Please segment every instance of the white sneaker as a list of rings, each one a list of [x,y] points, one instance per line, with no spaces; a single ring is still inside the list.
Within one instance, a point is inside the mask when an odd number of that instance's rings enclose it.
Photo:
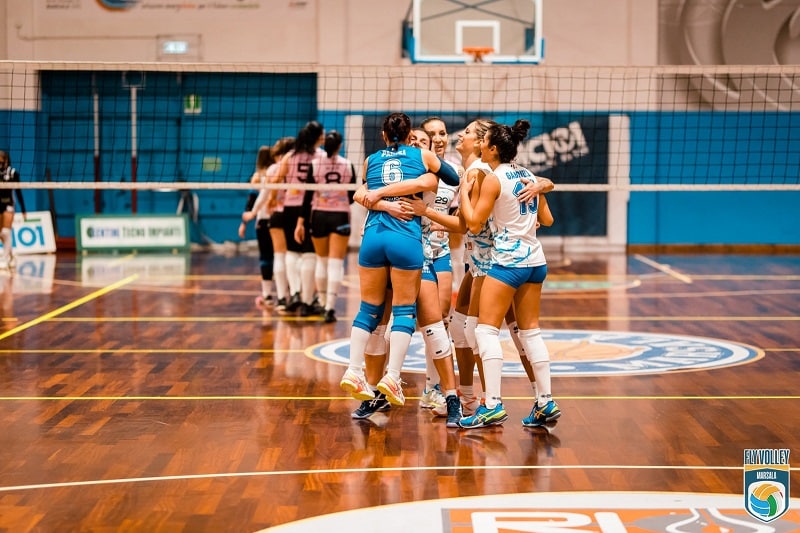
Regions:
[[[394,405],[404,405],[405,399],[402,387],[402,380],[397,380],[388,374],[386,373],[377,385],[378,391],[384,394],[389,402]]]
[[[359,375],[349,369],[345,373],[340,382],[341,389],[350,394],[355,399],[364,401],[374,399],[375,395],[368,383],[363,375]]]
[[[441,391],[439,384],[435,384],[431,389],[424,391],[420,401],[420,407],[424,409],[434,409],[445,405],[445,398]]]

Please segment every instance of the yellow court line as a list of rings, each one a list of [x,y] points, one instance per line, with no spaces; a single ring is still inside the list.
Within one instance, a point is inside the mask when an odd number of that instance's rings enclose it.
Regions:
[[[32,320],[1,334],[0,335],[0,340],[7,338],[47,320],[51,319],[63,313],[73,309],[81,305],[98,297],[113,291],[136,280],[140,275],[134,274],[94,292],[46,314],[40,316]]]
[[[245,322],[260,321],[277,322],[281,321],[292,322],[317,322],[322,323],[322,317],[318,316],[314,317],[272,316],[267,317],[261,316],[203,316],[183,317],[179,316],[173,317],[160,316],[146,317],[121,317],[117,316],[113,317],[107,317],[98,316],[94,317],[64,317],[54,320],[61,322],[174,322]]]
[[[354,401],[350,396],[322,396],[318,397],[304,396],[271,396],[249,395],[238,396],[211,395],[207,396],[60,396],[16,396],[0,397],[0,401],[343,401]],[[559,395],[557,400],[582,401],[613,400],[618,401],[681,401],[685,400],[696,401],[706,401],[717,400],[721,401],[766,400],[800,400],[800,395],[771,396],[755,395],[723,396],[563,396]],[[516,400],[525,401],[534,400],[533,396],[503,396],[504,401]],[[421,398],[408,396],[407,400],[418,400]]]
[[[644,263],[653,268],[679,280],[690,285],[692,282],[692,278],[676,271],[670,267],[657,262],[639,254],[635,254],[634,258]]]
[[[199,322],[236,322],[269,321],[284,321],[318,323],[322,323],[320,317],[255,317],[246,316],[232,317],[210,316],[178,317],[159,317],[68,317],[58,318],[53,321],[62,322]],[[573,321],[611,321],[616,320],[639,321],[694,321],[698,322],[705,321],[795,321],[800,320],[800,316],[701,316],[660,316],[543,316],[542,320],[562,321],[566,320]]]
[[[163,349],[159,348],[147,349],[130,349],[120,348],[110,349],[97,348],[93,349],[0,349],[0,354],[50,354],[54,355],[63,354],[94,354],[103,353],[126,354],[130,353],[137,354],[149,354],[153,353],[174,354],[237,354],[241,353],[246,354],[257,352],[264,353],[305,353],[305,349],[264,349],[260,348],[244,349]]]
[[[710,316],[602,316],[598,317],[576,316],[542,316],[541,321],[616,321],[624,320],[633,322],[640,321],[691,321],[695,322],[710,321],[795,321],[800,320],[800,316]]]

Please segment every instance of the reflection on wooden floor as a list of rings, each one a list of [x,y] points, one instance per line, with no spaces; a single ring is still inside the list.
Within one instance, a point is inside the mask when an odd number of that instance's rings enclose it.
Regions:
[[[259,284],[255,256],[198,254],[190,256],[26,257],[13,277],[0,272],[0,423],[0,531],[249,531],[332,512],[423,499],[539,491],[673,491],[741,494],[744,448],[800,448],[800,258],[793,256],[660,256],[568,257],[553,259],[543,310],[544,329],[605,330],[700,336],[747,344],[763,351],[764,357],[744,365],[698,371],[624,376],[555,377],[553,390],[565,414],[552,432],[524,430],[519,421],[531,407],[530,389],[524,378],[506,377],[503,394],[510,418],[503,427],[472,431],[452,430],[416,406],[424,376],[405,372],[407,405],[365,422],[350,420],[357,402],[343,396],[337,385],[344,367],[307,357],[307,347],[345,337],[358,302],[354,257],[350,257],[336,324],[262,313],[251,305]],[[797,468],[792,470],[793,485],[800,486]]]

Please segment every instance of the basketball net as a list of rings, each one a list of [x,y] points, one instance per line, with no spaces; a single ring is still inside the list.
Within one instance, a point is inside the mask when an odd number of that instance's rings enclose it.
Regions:
[[[492,47],[472,46],[462,48],[463,53],[466,54],[466,63],[470,64],[473,63],[487,63],[491,62],[487,56],[495,51]]]

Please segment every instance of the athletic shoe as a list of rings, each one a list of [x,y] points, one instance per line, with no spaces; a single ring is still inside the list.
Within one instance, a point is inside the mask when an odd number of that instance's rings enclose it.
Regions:
[[[540,427],[556,420],[561,416],[561,411],[557,404],[554,400],[551,400],[542,407],[538,407],[538,403],[535,403],[528,417],[524,418],[522,421],[523,426],[528,427]]]
[[[299,291],[291,296],[289,300],[286,305],[285,310],[290,313],[293,313],[297,311],[303,303],[300,296]]]
[[[263,310],[274,305],[275,301],[271,295],[264,296],[260,295],[255,298],[255,304],[258,309]]]
[[[310,314],[313,315],[324,316],[326,312],[325,308],[320,303],[317,297],[315,297],[310,306]]]
[[[375,394],[367,382],[365,376],[357,374],[348,369],[340,382],[340,388],[351,395],[354,399],[361,400],[370,400],[375,398]]]
[[[433,409],[437,407],[441,407],[445,405],[445,398],[441,391],[440,385],[436,384],[430,389],[424,391],[420,401],[420,407],[424,409]]]
[[[402,389],[402,380],[396,380],[387,373],[380,381],[377,386],[378,390],[385,395],[387,400],[394,405],[404,405],[405,399]]]
[[[526,427],[533,427],[533,422],[535,419],[535,413],[538,408],[538,401],[535,401],[531,410],[528,416],[522,419],[522,425]]]
[[[276,310],[281,311],[285,311],[286,307],[286,300],[285,298],[281,298],[277,300]]]
[[[481,404],[481,400],[475,396],[468,397],[460,396],[460,399],[464,416],[469,416],[473,415]]]
[[[498,403],[494,408],[490,409],[482,404],[478,407],[474,415],[467,417],[461,418],[459,422],[459,426],[466,429],[478,428],[488,426],[501,424],[509,417],[502,403]]]
[[[337,321],[337,316],[336,318],[334,309],[330,309],[325,311],[324,318],[324,323],[333,323]]]
[[[373,413],[387,411],[391,408],[391,404],[387,400],[384,394],[378,393],[374,399],[363,401],[359,407],[351,413],[351,417],[354,419],[364,419],[369,418]]]
[[[459,427],[462,416],[461,403],[457,395],[450,395],[446,397],[447,416],[446,427],[453,428]]]
[[[300,317],[307,317],[312,316],[312,306],[308,304],[302,302],[299,306],[299,313]]]

